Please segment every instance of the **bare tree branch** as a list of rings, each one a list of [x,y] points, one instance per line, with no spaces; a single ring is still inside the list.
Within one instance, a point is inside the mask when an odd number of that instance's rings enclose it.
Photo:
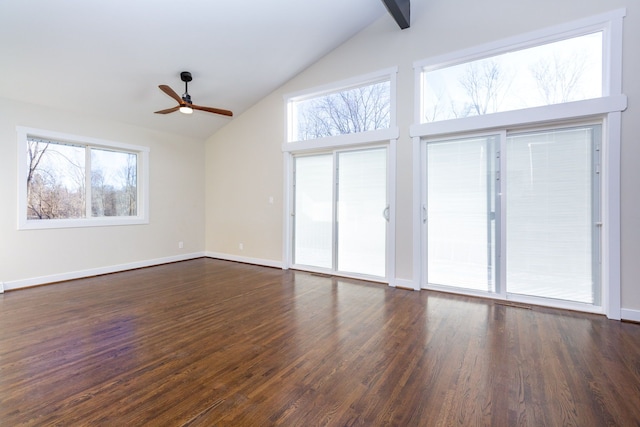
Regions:
[[[585,70],[587,59],[585,54],[581,52],[576,52],[572,55],[567,57],[560,57],[554,54],[553,58],[543,58],[531,67],[531,72],[537,84],[538,91],[547,105],[568,102],[576,99],[577,91],[580,80]]]
[[[308,101],[298,118],[299,132],[299,139],[311,139],[366,131],[384,128],[389,126],[389,106],[388,83],[379,83],[324,96]]]

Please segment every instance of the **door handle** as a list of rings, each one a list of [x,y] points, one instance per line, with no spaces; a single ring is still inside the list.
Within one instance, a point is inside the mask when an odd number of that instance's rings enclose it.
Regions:
[[[390,207],[388,206],[383,210],[382,214],[386,221],[389,222],[390,216]]]

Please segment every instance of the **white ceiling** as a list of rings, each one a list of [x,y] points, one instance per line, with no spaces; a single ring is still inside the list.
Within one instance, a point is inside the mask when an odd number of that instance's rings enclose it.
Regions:
[[[204,139],[233,119],[198,111],[189,116],[178,113],[159,115],[152,112],[176,106],[176,102],[158,89],[158,84],[167,84],[180,95],[185,91],[179,75],[180,71],[191,71],[193,78],[188,90],[195,104],[232,110],[236,116],[384,14],[386,10],[381,0],[49,0],[1,0],[0,5],[0,97],[72,111],[87,113],[108,119]]]

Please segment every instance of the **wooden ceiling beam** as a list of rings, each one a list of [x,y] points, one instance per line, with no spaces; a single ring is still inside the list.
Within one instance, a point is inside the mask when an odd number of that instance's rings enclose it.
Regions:
[[[410,27],[410,0],[382,0],[386,7],[389,12],[395,20],[401,29],[405,29]]]

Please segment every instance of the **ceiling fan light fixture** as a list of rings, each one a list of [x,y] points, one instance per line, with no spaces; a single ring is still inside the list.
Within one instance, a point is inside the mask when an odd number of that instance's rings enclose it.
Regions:
[[[233,116],[232,111],[215,108],[196,105],[192,103],[191,98],[188,92],[188,84],[192,79],[191,73],[186,71],[181,73],[181,79],[185,84],[185,91],[181,98],[173,89],[166,85],[159,85],[159,88],[166,94],[179,103],[174,107],[154,112],[157,114],[166,114],[178,111],[184,114],[192,114],[194,109],[198,110],[231,117]]]

